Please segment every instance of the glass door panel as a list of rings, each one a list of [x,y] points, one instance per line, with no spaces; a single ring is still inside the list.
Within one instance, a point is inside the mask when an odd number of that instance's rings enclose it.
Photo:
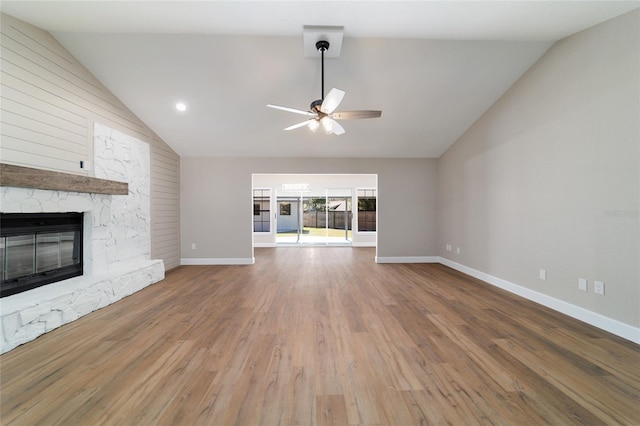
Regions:
[[[331,188],[327,190],[327,213],[328,217],[327,230],[327,242],[330,244],[340,244],[351,243],[352,237],[352,191],[348,188]]]
[[[305,196],[302,201],[303,211],[303,226],[300,240],[302,243],[313,244],[325,244],[327,239],[326,218],[326,196]]]
[[[300,213],[300,197],[290,196],[277,196],[276,214],[277,230],[276,239],[276,243],[299,243],[300,241],[301,226]]]

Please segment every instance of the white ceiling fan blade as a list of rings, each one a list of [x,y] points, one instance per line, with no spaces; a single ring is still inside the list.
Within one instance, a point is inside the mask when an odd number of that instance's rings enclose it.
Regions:
[[[321,119],[321,121],[323,128],[327,134],[333,134],[340,135],[344,133],[345,133],[345,131],[343,127],[334,120],[326,116]]]
[[[317,114],[307,111],[305,111],[287,107],[283,106],[276,105],[270,104],[266,104],[267,107],[281,110],[294,113],[303,115],[311,117],[315,117],[316,115]]]
[[[345,129],[338,123],[336,121],[332,120],[333,122],[333,134],[337,135],[341,135],[345,133]]]
[[[323,101],[319,110],[326,114],[330,114],[335,110],[342,100],[345,94],[345,92],[337,88],[333,88],[327,95]]]
[[[347,111],[335,112],[330,115],[333,119],[357,119],[376,118],[381,117],[382,111],[376,110],[360,110],[356,111]]]
[[[316,121],[315,119],[311,119],[300,123],[295,124],[284,129],[285,130],[292,130],[297,128],[302,127],[306,125],[311,125],[311,123]]]

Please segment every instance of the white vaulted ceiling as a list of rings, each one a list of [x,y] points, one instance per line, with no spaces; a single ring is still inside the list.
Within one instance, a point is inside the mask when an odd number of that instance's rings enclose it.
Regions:
[[[637,1],[523,1],[501,2],[469,1],[295,1],[46,1],[40,2],[2,1],[1,11],[49,31],[84,65],[181,156],[346,157],[438,157],[518,79],[546,51],[553,42],[640,6]],[[380,119],[342,121],[347,133],[341,136],[310,133],[306,128],[285,132],[281,129],[305,119],[301,116],[266,108],[268,102],[307,110],[311,101],[320,98],[320,60],[303,56],[302,32],[304,25],[344,25],[344,37],[340,58],[325,60],[326,91],[335,86],[347,92],[339,110],[380,109],[384,112]],[[184,101],[189,108],[184,114],[174,110],[175,102]]]

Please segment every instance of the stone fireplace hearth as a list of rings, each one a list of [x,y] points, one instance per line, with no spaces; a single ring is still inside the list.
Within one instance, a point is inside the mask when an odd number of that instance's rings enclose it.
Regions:
[[[150,160],[148,144],[117,131],[96,123],[94,130],[94,163],[95,177],[128,183],[128,195],[110,195],[91,193],[0,186],[0,212],[12,213],[83,212],[84,275],[36,288],[0,299],[0,352],[5,352],[42,334],[116,301],[164,278],[164,265],[162,260],[150,260]]]

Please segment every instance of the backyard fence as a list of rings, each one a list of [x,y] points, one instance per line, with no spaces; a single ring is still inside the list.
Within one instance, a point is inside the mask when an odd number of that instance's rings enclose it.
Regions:
[[[328,228],[333,229],[345,229],[345,211],[332,211],[328,212],[322,211],[309,211],[304,213],[303,218],[304,227],[319,228],[323,228],[327,227],[327,216],[329,221]],[[351,230],[352,212],[347,212],[348,224],[348,229]]]

